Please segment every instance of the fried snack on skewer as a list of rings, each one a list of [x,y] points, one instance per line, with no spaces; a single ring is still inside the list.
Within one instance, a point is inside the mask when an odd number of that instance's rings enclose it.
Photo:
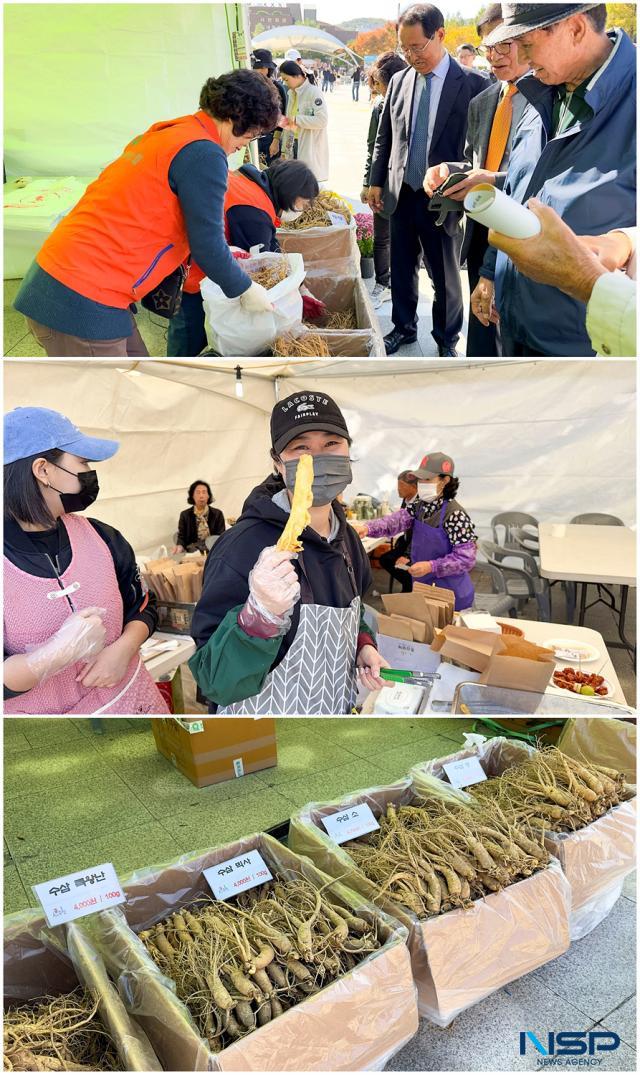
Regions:
[[[309,509],[313,501],[312,487],[314,474],[313,467],[313,457],[309,454],[302,454],[299,460],[296,475],[295,485],[290,515],[284,530],[276,546],[279,551],[300,552],[303,547],[298,538],[310,521]]]

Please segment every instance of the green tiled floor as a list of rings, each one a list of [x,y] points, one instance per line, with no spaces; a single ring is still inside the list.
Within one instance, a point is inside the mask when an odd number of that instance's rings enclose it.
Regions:
[[[328,799],[378,783],[387,783],[405,775],[411,764],[448,753],[459,745],[472,723],[465,719],[403,719],[357,718],[278,720],[278,767],[198,790],[156,751],[149,720],[104,719],[102,736],[95,733],[88,720],[13,718],[4,719],[5,844],[4,905],[6,913],[34,904],[30,885],[87,866],[111,860],[121,875],[277,824],[309,800]]]

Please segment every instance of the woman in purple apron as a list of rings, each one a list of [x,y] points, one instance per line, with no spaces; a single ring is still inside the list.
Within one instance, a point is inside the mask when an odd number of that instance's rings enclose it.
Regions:
[[[396,568],[406,563],[409,574],[417,581],[442,587],[453,591],[455,595],[455,610],[459,611],[473,607],[474,588],[469,574],[476,562],[477,540],[471,519],[454,498],[459,485],[459,479],[454,477],[454,462],[448,455],[433,451],[423,458],[418,468],[410,472],[417,480],[418,499],[407,508],[357,527],[361,536],[390,538],[405,531],[411,531],[411,560],[401,556],[396,562]]]
[[[89,460],[103,461],[116,454],[118,442],[86,436],[60,413],[40,407],[18,407],[4,417],[4,712],[53,715],[167,714],[167,706],[140,657],[139,648],[155,629],[157,618],[154,599],[142,589],[133,551],[119,532],[104,523],[80,515],[99,495],[98,477]]]

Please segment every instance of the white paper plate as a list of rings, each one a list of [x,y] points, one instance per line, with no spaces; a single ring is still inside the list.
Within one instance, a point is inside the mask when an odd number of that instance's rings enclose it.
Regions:
[[[572,692],[564,688],[557,687],[551,679],[548,689],[554,693],[560,695],[566,695],[575,694],[576,697],[583,698],[587,701],[591,702],[606,701],[611,701],[614,690],[611,682],[605,678],[603,686],[607,688],[608,693],[605,695],[583,695]]]
[[[575,656],[558,656],[556,652],[556,661],[562,662],[566,665],[575,665],[591,663],[599,659],[601,655],[599,650],[594,646],[586,642],[573,640],[568,638],[555,638],[540,644],[547,648],[554,649],[554,651],[562,649],[577,655]]]

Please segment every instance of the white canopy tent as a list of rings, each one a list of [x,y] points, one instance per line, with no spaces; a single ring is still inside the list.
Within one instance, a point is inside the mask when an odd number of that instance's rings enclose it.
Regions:
[[[153,553],[161,544],[171,544],[189,484],[200,477],[213,486],[217,506],[229,517],[237,516],[248,493],[270,470],[269,416],[275,402],[294,392],[319,391],[331,395],[343,409],[353,438],[354,482],[345,492],[347,500],[362,491],[397,505],[396,476],[431,450],[442,450],[453,456],[461,480],[459,498],[474,520],[481,536],[487,535],[490,516],[502,510],[526,510],[542,520],[565,521],[583,511],[601,511],[620,516],[628,526],[635,523],[635,371],[632,363],[596,361],[487,362],[385,361],[244,361],[242,369],[243,398],[236,398],[234,364],[213,366],[201,360],[147,361],[139,363],[5,360],[5,410],[28,403],[60,410],[88,433],[119,439],[122,448],[113,459],[98,466],[102,494],[89,513],[120,529],[139,553]]]
[[[301,52],[305,50],[330,55],[334,55],[339,52],[344,52],[357,63],[360,58],[335,36],[318,28],[293,24],[267,30],[255,36],[252,40],[252,46],[270,49],[277,56],[282,56],[290,48],[298,48]]]

